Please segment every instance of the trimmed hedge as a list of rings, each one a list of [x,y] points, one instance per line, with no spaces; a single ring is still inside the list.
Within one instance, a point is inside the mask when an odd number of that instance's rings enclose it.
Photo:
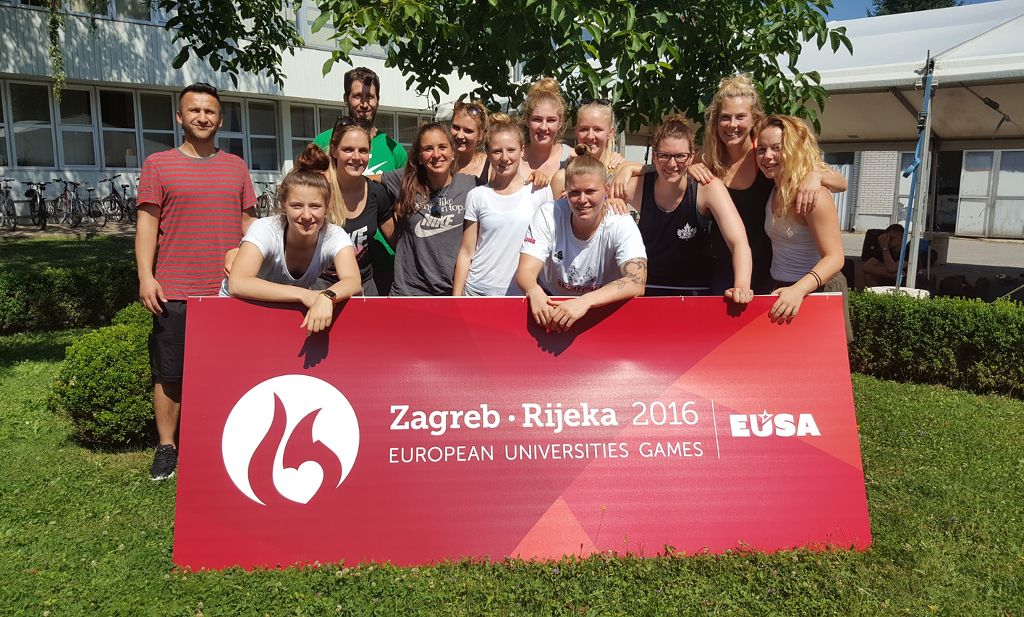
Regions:
[[[952,388],[1024,398],[1024,305],[1009,301],[985,302],[952,298],[916,299],[897,295],[850,292],[850,307],[854,336],[849,348],[851,370],[885,379],[944,385]]]
[[[0,268],[0,334],[20,332],[64,329],[104,324],[120,309],[136,299],[138,286],[134,263],[127,261],[112,261],[105,263],[81,265],[62,265],[28,269],[9,267]]]
[[[122,447],[148,444],[153,431],[152,390],[148,351],[148,336],[151,329],[151,316],[141,304],[135,303],[120,311],[114,318],[114,325],[97,329],[84,335],[69,347],[54,384],[50,401],[52,410],[67,414],[74,425],[73,435],[80,442],[99,447]]]

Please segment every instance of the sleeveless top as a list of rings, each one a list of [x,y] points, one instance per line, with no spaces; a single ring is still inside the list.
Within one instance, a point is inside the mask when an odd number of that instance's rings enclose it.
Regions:
[[[647,286],[653,289],[678,293],[684,291],[707,291],[709,284],[709,270],[704,251],[707,239],[708,217],[702,216],[697,207],[698,182],[688,179],[684,195],[678,206],[671,212],[664,211],[655,201],[654,189],[657,176],[655,171],[643,174],[643,192],[638,225],[648,254],[648,273]]]
[[[807,226],[799,223],[791,216],[781,218],[774,215],[772,211],[770,194],[764,209],[765,217],[762,228],[771,241],[773,252],[770,273],[774,279],[781,282],[790,283],[797,281],[815,266],[821,257],[813,236]]]
[[[765,231],[765,214],[764,205],[774,188],[774,182],[765,176],[758,167],[753,183],[750,187],[743,189],[728,188],[728,191],[744,225],[752,256],[752,271],[751,284],[756,293],[767,293],[771,292],[770,269],[772,261],[772,245]],[[731,287],[732,273],[732,259],[731,254],[718,226],[713,223],[710,235],[709,251],[716,263],[716,269],[723,271]]]

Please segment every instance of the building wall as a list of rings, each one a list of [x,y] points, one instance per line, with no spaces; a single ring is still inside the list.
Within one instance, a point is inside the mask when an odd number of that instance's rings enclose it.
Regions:
[[[855,205],[854,227],[859,231],[888,226],[892,221],[899,160],[899,152],[891,151],[863,151],[857,153],[856,166],[856,193],[853,197]]]

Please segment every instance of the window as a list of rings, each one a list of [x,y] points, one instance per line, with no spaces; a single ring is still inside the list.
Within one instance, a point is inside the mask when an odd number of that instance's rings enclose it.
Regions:
[[[374,124],[377,130],[391,136],[397,140],[395,114],[392,112],[378,112],[375,118]]]
[[[312,2],[305,2],[298,12],[298,29],[307,47],[326,48],[330,49],[335,47],[335,43],[332,39],[336,31],[330,21],[326,22],[318,32],[312,32],[313,25],[319,17],[321,13],[317,7],[311,6]]]
[[[99,94],[101,114],[103,165],[108,168],[137,168],[139,164],[137,149],[136,123],[133,96],[132,92],[101,90]]]
[[[109,2],[101,0],[70,0],[66,5],[69,12],[81,14],[101,16],[109,16]]]
[[[9,164],[6,133],[6,122],[4,112],[4,106],[3,102],[2,89],[0,89],[0,167],[7,167]]]
[[[149,0],[114,0],[114,15],[119,18],[143,21],[151,21],[151,4]]]
[[[316,129],[316,118],[315,109],[311,107],[292,105],[290,109],[290,117],[292,138],[291,157],[293,161],[296,160],[305,148],[315,137],[318,133]]]
[[[60,102],[60,136],[64,166],[93,166],[97,165],[95,118],[90,90],[81,90],[65,89]]]
[[[10,84],[12,135],[14,143],[15,165],[25,167],[54,167],[53,126],[50,110],[49,97],[49,87],[44,85]]]
[[[217,142],[219,147],[246,160],[242,119],[242,103],[237,101],[222,101],[222,110],[223,122],[222,127],[217,134]]]
[[[399,113],[397,116],[397,135],[395,139],[408,148],[415,138],[420,126],[420,120],[419,116],[408,114]]]
[[[248,106],[249,121],[248,123],[251,153],[249,163],[250,170],[279,170],[280,164],[277,148],[277,111],[275,102],[249,101]]]
[[[154,153],[172,148],[176,146],[174,112],[174,97],[169,94],[141,93],[139,97],[141,115],[143,159]]]
[[[318,107],[318,114],[319,122],[317,134],[326,130],[333,129],[338,117],[347,114],[346,110],[340,107],[322,107]]]

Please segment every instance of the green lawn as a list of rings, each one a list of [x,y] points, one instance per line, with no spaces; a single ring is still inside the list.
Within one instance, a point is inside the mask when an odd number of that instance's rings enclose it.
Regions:
[[[45,400],[65,346],[77,332],[0,336],[0,615],[404,615],[408,614],[587,615],[735,614],[740,615],[963,615],[1024,616],[1024,401],[975,396],[933,387],[907,385],[854,376],[874,543],[867,552],[749,554],[641,559],[599,557],[558,563],[459,563],[412,569],[377,566],[253,572],[175,573],[171,561],[175,482],[152,483],[148,478],[149,452],[93,453],[69,441],[70,425],[46,411]]]

